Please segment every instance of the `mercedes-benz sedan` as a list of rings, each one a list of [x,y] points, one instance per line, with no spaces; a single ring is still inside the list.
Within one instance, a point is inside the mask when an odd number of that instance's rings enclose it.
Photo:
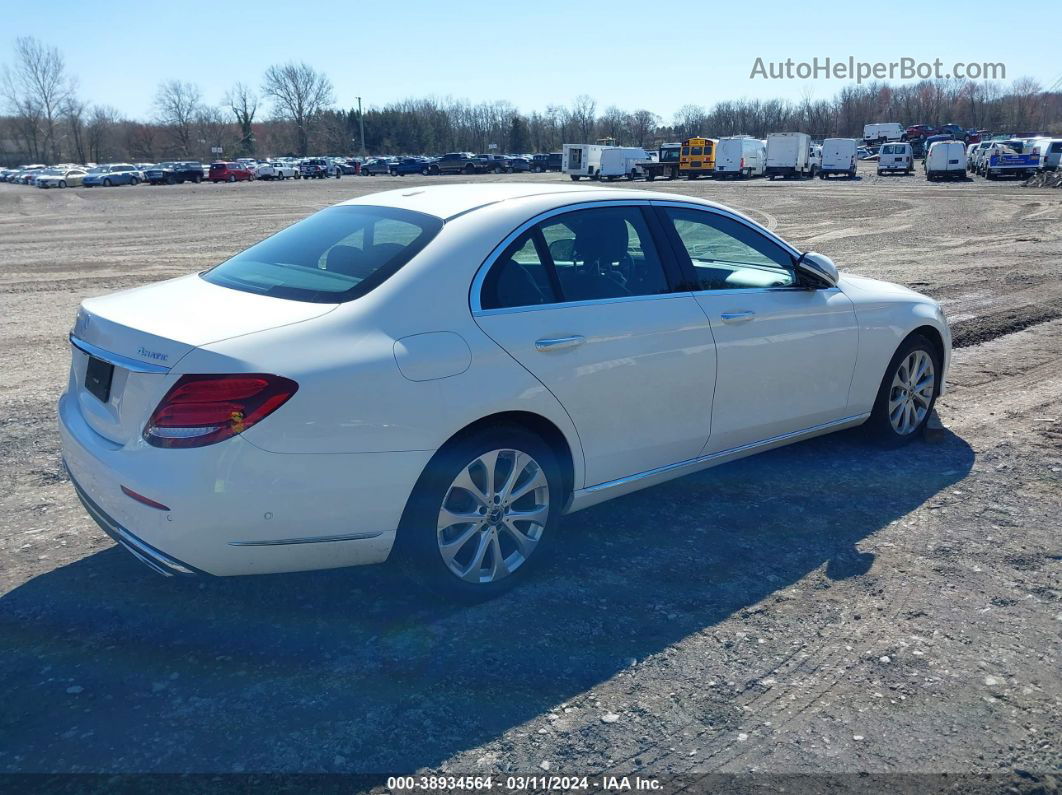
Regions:
[[[59,409],[63,455],[81,500],[102,528],[148,565],[163,574],[237,575],[377,563],[394,556],[432,585],[472,598],[490,596],[519,580],[548,555],[562,515],[681,475],[809,437],[862,424],[888,445],[917,438],[943,386],[950,350],[949,328],[937,302],[897,285],[839,273],[827,256],[800,251],[736,211],[681,195],[577,186],[492,184],[410,188],[369,195],[320,211],[204,272],[84,301],[71,334],[73,362]]]

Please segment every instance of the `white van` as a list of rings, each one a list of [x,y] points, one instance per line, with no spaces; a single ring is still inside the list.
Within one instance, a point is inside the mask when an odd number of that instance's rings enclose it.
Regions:
[[[891,141],[898,141],[903,137],[905,130],[901,124],[897,123],[876,123],[864,125],[863,141],[869,143],[883,143]]]
[[[632,180],[636,177],[644,174],[638,162],[650,160],[650,155],[641,147],[616,147],[606,146],[601,151],[599,160],[598,179],[611,181],[623,177]]]
[[[823,141],[822,148],[822,158],[820,170],[820,177],[824,179],[833,174],[844,174],[850,179],[855,179],[856,173],[857,143],[855,139],[839,138],[828,138]]]
[[[960,141],[938,141],[931,144],[928,150],[924,165],[927,180],[932,181],[940,179],[966,179],[966,150],[964,144]]]
[[[1060,158],[1062,154],[1062,140],[1045,137],[1038,137],[1029,140],[1028,146],[1024,151],[1031,152],[1035,151],[1039,156],[1039,170],[1058,170]]]
[[[601,152],[605,147],[600,145],[580,144],[563,144],[561,171],[568,174],[573,181],[577,181],[583,177],[594,178],[600,170]]]
[[[719,139],[716,147],[715,174],[716,178],[746,178],[764,175],[766,156],[766,141],[748,136],[733,136]]]
[[[901,171],[908,175],[913,171],[913,149],[911,144],[906,142],[885,143],[880,147],[877,174],[880,176],[887,172]]]

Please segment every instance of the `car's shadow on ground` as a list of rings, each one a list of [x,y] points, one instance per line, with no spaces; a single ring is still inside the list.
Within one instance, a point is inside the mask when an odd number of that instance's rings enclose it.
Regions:
[[[975,456],[967,443],[947,432],[937,442],[889,452],[870,448],[853,431],[823,438],[690,476],[566,518],[556,560],[533,581],[489,604],[459,608],[423,596],[387,567],[253,578],[183,581],[155,576],[123,551],[113,548],[36,578],[0,598],[0,771],[413,771],[483,743],[602,682],[628,666],[722,620],[811,574],[822,582],[865,575],[874,557],[855,546],[969,473]],[[908,532],[896,526],[886,530],[895,541]]]

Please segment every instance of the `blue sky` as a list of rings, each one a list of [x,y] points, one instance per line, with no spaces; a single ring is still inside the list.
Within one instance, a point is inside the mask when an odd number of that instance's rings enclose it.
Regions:
[[[1043,5],[1030,7],[975,0],[962,3],[885,3],[879,11],[857,2],[711,2],[697,5],[707,12],[684,14],[680,3],[614,1],[602,4],[545,0],[516,5],[503,2],[405,2],[377,3],[304,1],[227,4],[189,0],[173,4],[115,1],[6,0],[0,40],[0,62],[9,63],[15,36],[30,35],[61,47],[85,99],[114,106],[131,117],[149,117],[157,84],[176,77],[199,84],[208,103],[219,103],[227,88],[238,79],[258,87],[263,70],[271,63],[302,59],[330,75],[340,106],[352,107],[358,94],[371,106],[411,96],[449,96],[476,101],[506,99],[525,111],[569,103],[580,93],[595,96],[600,110],[612,103],[628,110],[645,107],[668,118],[685,103],[709,106],[723,99],[829,97],[847,80],[750,80],[755,59],[809,61],[814,57],[887,63],[907,56],[918,61],[1004,62],[1008,80],[1029,75],[1047,86],[1062,78],[1062,58],[1058,58],[1058,15]],[[1041,26],[1044,12],[1052,22]]]

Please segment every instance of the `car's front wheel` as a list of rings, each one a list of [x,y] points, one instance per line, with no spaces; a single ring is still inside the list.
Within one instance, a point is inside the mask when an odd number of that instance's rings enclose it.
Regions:
[[[564,500],[563,482],[555,453],[540,438],[517,426],[483,430],[448,444],[435,455],[412,493],[399,533],[399,554],[407,571],[430,588],[457,598],[472,601],[494,597],[518,583],[546,556],[557,527]]]
[[[897,446],[908,443],[917,437],[927,423],[939,393],[942,364],[936,347],[922,334],[913,334],[904,341],[894,355],[886,371],[867,427],[880,441],[889,446]]]

